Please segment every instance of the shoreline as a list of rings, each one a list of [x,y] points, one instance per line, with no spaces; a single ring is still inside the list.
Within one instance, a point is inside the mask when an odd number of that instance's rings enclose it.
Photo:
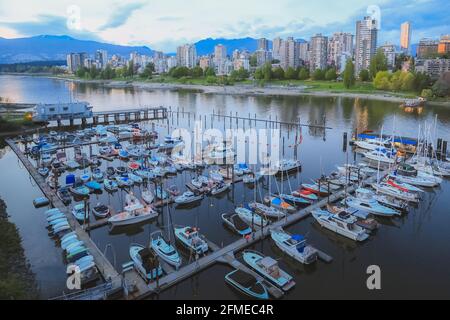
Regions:
[[[29,75],[36,76],[75,83],[100,85],[106,88],[123,89],[127,88],[131,89],[146,90],[170,90],[174,91],[183,90],[207,94],[235,95],[242,96],[290,96],[339,97],[357,99],[366,99],[398,103],[402,103],[408,98],[393,95],[388,92],[371,93],[349,92],[321,91],[308,91],[308,86],[296,86],[270,85],[263,87],[257,87],[253,85],[236,84],[232,86],[204,85],[194,84],[163,83],[139,81],[132,80],[128,81],[116,80],[92,80],[63,77],[51,75]],[[428,101],[427,105],[450,107],[450,101]]]

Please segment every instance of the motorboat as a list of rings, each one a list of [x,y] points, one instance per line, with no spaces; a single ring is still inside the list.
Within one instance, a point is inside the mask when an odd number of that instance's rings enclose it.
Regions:
[[[279,171],[277,172],[287,172],[299,169],[300,167],[301,169],[301,165],[300,161],[296,160],[283,159],[276,165],[275,169]]]
[[[259,252],[248,250],[243,251],[243,259],[245,263],[264,277],[273,283],[284,291],[287,291],[295,286],[295,283],[292,276],[291,276],[279,267],[278,262],[274,259],[268,256],[265,256]]]
[[[118,166],[120,167],[116,167],[115,170],[117,174],[121,175],[127,173],[127,168],[122,166]]]
[[[129,187],[133,186],[134,182],[128,176],[128,174],[123,174],[120,176],[116,177],[116,181],[119,187]]]
[[[235,209],[236,214],[238,214],[241,219],[251,226],[256,226],[260,228],[263,227],[267,226],[269,222],[261,216],[257,214],[246,208],[240,207],[239,207]]]
[[[104,185],[105,190],[112,192],[117,191],[118,189],[118,185],[116,181],[108,179],[104,179],[103,183]]]
[[[234,165],[234,171],[235,175],[240,176],[241,176],[245,174],[250,174],[251,172],[251,171],[247,164],[243,163],[239,163]]]
[[[175,227],[174,232],[177,239],[188,249],[193,253],[200,255],[205,254],[208,250],[208,245],[204,238],[199,234],[198,229],[188,226],[183,227]]]
[[[97,204],[97,205],[92,208],[92,211],[95,216],[99,218],[103,218],[107,217],[110,213],[110,211],[109,207],[100,203]]]
[[[359,210],[365,211],[372,214],[385,217],[400,216],[401,214],[400,212],[389,207],[387,207],[381,204],[375,199],[373,197],[373,192],[367,189],[361,188],[356,190],[356,197],[349,196],[344,200],[347,205],[352,208]]]
[[[381,204],[388,207],[405,212],[409,211],[408,210],[408,202],[405,201],[388,195],[375,193],[372,197]]]
[[[207,177],[203,176],[199,176],[199,177],[192,179],[191,182],[193,186],[199,189],[203,187],[203,186],[208,184],[209,183],[209,179]]]
[[[169,199],[170,196],[169,193],[160,186],[157,186],[155,190],[155,196],[157,199],[164,200]]]
[[[258,280],[252,275],[239,269],[237,269],[225,275],[225,281],[234,288],[240,292],[253,299],[258,299],[265,300],[269,299],[269,295],[266,287]]]
[[[320,209],[315,209],[312,211],[312,215],[317,222],[322,226],[336,233],[353,240],[358,241],[362,241],[366,240],[370,236],[366,233],[365,229],[357,225],[357,218],[348,212],[344,211],[337,214],[333,214],[328,211]]]
[[[182,195],[175,198],[174,201],[177,204],[187,204],[200,201],[203,199],[203,195],[196,195],[192,192],[191,191],[187,191],[182,194]]]
[[[109,166],[108,168],[107,166],[106,173],[107,177],[110,178],[114,176],[115,176],[116,172],[114,168],[114,167]]]
[[[89,196],[90,192],[89,188],[84,185],[74,185],[76,186],[69,187],[69,191],[73,194],[77,196],[85,197]]]
[[[133,181],[135,184],[139,184],[143,183],[143,178],[139,176],[132,173],[129,173],[127,174],[129,179]]]
[[[93,172],[92,176],[95,181],[99,182],[103,182],[104,176],[103,172],[98,168],[97,168],[93,170]]]
[[[129,254],[133,262],[135,268],[141,276],[147,283],[158,278],[162,276],[163,271],[158,260],[156,255],[152,249],[143,246],[138,244],[131,245],[129,250]]]
[[[50,171],[48,167],[40,167],[38,170],[38,172],[41,176],[46,177],[49,173]]]
[[[285,231],[281,228],[272,229],[270,230],[272,239],[275,243],[279,249],[297,261],[303,264],[310,264],[316,261],[318,257],[318,251],[314,248],[308,244],[304,236],[296,234],[292,235]]]
[[[180,193],[180,191],[176,185],[172,185],[167,188],[167,192],[169,192],[171,196],[178,196]]]
[[[70,204],[72,200],[72,198],[68,187],[60,187],[57,192],[57,196],[63,203],[66,206]]]
[[[159,257],[166,262],[174,267],[178,268],[182,265],[182,260],[180,255],[174,246],[164,239],[161,231],[156,231],[150,235],[151,240],[150,242],[150,246]]]
[[[145,190],[143,190],[141,194],[142,198],[147,204],[151,204],[152,203],[154,199],[154,195],[153,192],[147,189]]]
[[[147,180],[153,179],[156,176],[153,173],[150,169],[139,169],[141,170],[136,170],[134,173],[142,178],[142,179]]]
[[[89,181],[84,185],[87,187],[91,190],[96,191],[100,191],[102,188],[101,184],[99,182],[93,181]]]
[[[239,215],[235,213],[231,214],[227,214],[225,213],[221,215],[223,221],[227,226],[240,235],[244,236],[250,234],[252,231],[248,223],[243,220]]]
[[[84,221],[89,219],[89,212],[85,210],[85,208],[84,203],[79,203],[74,206],[72,210],[72,213],[79,222],[84,222]]]
[[[258,202],[252,202],[248,203],[249,208],[256,212],[258,214],[264,217],[268,217],[278,219],[283,218],[286,214],[282,211],[274,207],[270,207]]]
[[[229,189],[231,185],[228,183],[220,183],[216,185],[211,189],[211,195],[217,195],[222,193],[228,190],[230,190]]]
[[[213,182],[219,183],[223,182],[224,178],[219,172],[218,170],[214,170],[209,172],[209,176]]]
[[[91,177],[91,174],[89,172],[85,171],[80,177],[80,180],[84,183],[88,183],[86,182],[90,181]]]
[[[49,175],[45,180],[47,184],[50,188],[55,189],[57,184],[57,178],[53,175]]]
[[[140,202],[136,202],[136,203],[128,205],[123,209],[126,210],[122,212],[109,218],[108,221],[112,226],[124,226],[129,225],[146,222],[147,221],[156,218],[159,214],[156,210],[149,206],[143,206]]]

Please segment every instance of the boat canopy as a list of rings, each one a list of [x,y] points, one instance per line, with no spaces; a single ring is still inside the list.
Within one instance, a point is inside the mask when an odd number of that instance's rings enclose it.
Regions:
[[[413,139],[400,137],[396,137],[398,138],[394,138],[394,143],[400,143],[406,145],[410,145],[417,146],[417,141]],[[379,139],[379,135],[370,134],[366,134],[362,133],[364,134],[358,134],[358,136],[356,136],[360,139]]]
[[[295,234],[291,236],[291,238],[296,241],[300,242],[306,239],[305,238],[305,237],[301,235]]]

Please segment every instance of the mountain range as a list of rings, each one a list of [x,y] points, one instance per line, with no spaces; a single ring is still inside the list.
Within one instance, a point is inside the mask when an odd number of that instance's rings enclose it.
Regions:
[[[154,50],[146,46],[123,46],[88,40],[80,40],[67,36],[41,35],[27,38],[18,38],[12,39],[0,38],[0,64],[22,63],[26,62],[45,61],[62,61],[66,60],[66,54],[73,52],[85,52],[92,55],[99,49],[106,50],[109,55],[116,54],[127,57],[133,52],[137,52],[141,54],[152,55]],[[222,38],[214,39],[210,38],[201,40],[195,43],[198,55],[206,55],[214,52],[214,46],[218,44],[222,44],[226,46],[228,54],[232,54],[235,49],[253,51],[257,49],[257,40],[253,38],[248,37],[239,39],[226,39]]]
[[[18,38],[12,39],[0,38],[0,63],[5,64],[38,61],[49,61],[66,60],[66,54],[73,52],[85,52],[92,55],[99,49],[106,50],[110,54],[116,54],[128,57],[130,53],[135,51],[141,54],[149,55],[153,54],[153,50],[145,46],[125,46],[109,44],[95,41],[80,40],[67,36],[43,35],[25,38]]]

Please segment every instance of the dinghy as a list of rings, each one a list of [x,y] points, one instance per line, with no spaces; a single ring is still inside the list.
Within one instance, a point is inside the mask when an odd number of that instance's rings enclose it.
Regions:
[[[311,204],[309,201],[304,198],[300,197],[297,197],[293,195],[285,194],[278,194],[277,196],[283,200],[294,205],[299,206],[307,206]]]
[[[280,250],[287,254],[294,259],[303,264],[310,264],[316,261],[318,257],[318,253],[316,249],[309,245],[307,245],[307,242],[304,236],[298,235],[291,235],[285,231],[281,228],[272,229],[270,230],[272,239]]]
[[[161,231],[156,231],[150,235],[151,240],[150,242],[150,246],[160,258],[169,264],[177,268],[181,267],[182,261],[181,257],[175,247],[165,240],[163,236]]]
[[[324,197],[328,195],[328,190],[321,185],[319,190],[319,186],[316,184],[309,184],[305,183],[301,185],[303,189],[304,189],[318,195],[319,196]]]
[[[133,186],[134,182],[127,176],[129,175],[125,173],[120,176],[116,177],[116,181],[119,187],[129,187]]]
[[[292,192],[292,195],[296,197],[301,197],[307,200],[313,201],[317,201],[319,199],[317,195],[311,191],[307,190],[302,188],[296,191]]]
[[[211,189],[211,195],[217,195],[222,193],[230,189],[230,184],[226,183],[219,183]]]
[[[83,185],[80,186],[72,187],[69,188],[69,191],[75,195],[83,197],[85,197],[89,196],[90,191],[89,188]]]
[[[105,180],[103,181],[105,190],[110,191],[108,192],[113,192],[118,190],[118,185],[116,181],[107,179],[103,179]]]
[[[93,175],[92,175],[95,181],[96,180],[98,182],[103,182],[104,176],[103,172],[98,168],[97,168],[93,170]]]
[[[278,262],[272,258],[255,251],[247,250],[243,252],[243,259],[245,263],[264,277],[273,283],[284,291],[288,291],[290,289],[294,287],[295,283],[292,277],[278,266]]]
[[[90,181],[85,184],[87,188],[88,187],[91,190],[96,191],[100,191],[102,188],[101,184],[95,181]]]
[[[100,203],[97,204],[97,205],[93,207],[92,211],[95,216],[99,218],[103,218],[107,217],[110,213],[110,211],[109,207]]]
[[[68,206],[71,203],[72,199],[70,192],[68,187],[62,187],[58,189],[57,194],[58,198],[62,201],[64,205]]]
[[[135,184],[139,184],[143,183],[143,181],[142,177],[139,176],[132,173],[129,173],[127,174],[129,179],[133,181]]]
[[[241,270],[237,269],[225,275],[225,281],[234,288],[240,292],[253,299],[258,299],[265,300],[269,299],[269,295],[265,286],[252,275]]]
[[[50,170],[48,169],[50,168],[44,167],[40,167],[38,170],[38,172],[41,176],[46,177],[48,175]]]
[[[149,190],[143,190],[141,195],[143,200],[148,204],[151,204],[153,202],[154,198],[154,193]]]
[[[154,252],[150,249],[138,244],[134,244],[130,246],[129,253],[132,260],[135,268],[144,280],[148,282],[162,276],[163,272],[157,257]]]
[[[265,201],[267,201],[267,203],[270,203],[270,206],[279,210],[290,213],[294,213],[296,210],[296,208],[277,196],[267,196],[269,197],[265,197]]]
[[[240,235],[244,236],[250,234],[252,231],[248,223],[247,223],[235,213],[233,214],[227,214],[225,213],[221,215],[223,221],[227,226]]]
[[[88,213],[85,209],[84,203],[79,203],[74,206],[72,210],[72,213],[79,222],[84,222],[84,221],[89,219],[89,211]]]
[[[208,244],[199,233],[197,229],[187,226],[185,227],[176,227],[174,230],[176,238],[188,249],[192,252],[200,255],[205,254],[208,250]]]

